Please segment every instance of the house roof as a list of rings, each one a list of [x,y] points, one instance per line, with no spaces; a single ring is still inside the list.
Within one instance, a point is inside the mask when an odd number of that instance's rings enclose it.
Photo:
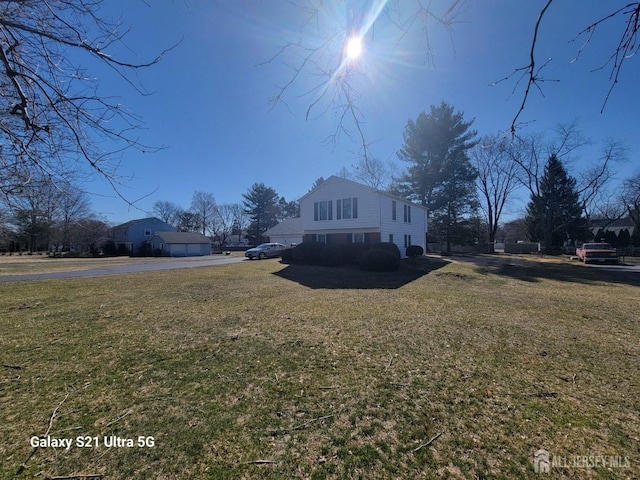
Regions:
[[[134,225],[145,221],[154,219],[160,221],[160,220],[155,217],[146,217],[146,218],[131,220],[122,224],[118,225],[112,228],[119,228],[117,229],[123,228],[127,228]]]
[[[302,220],[299,216],[295,218],[288,218],[284,219],[279,223],[273,227],[264,232],[264,235],[270,236],[277,235],[303,235]]]
[[[172,244],[212,244],[211,240],[207,237],[199,233],[193,232],[157,232],[147,241],[149,242],[157,236],[163,243]]]
[[[332,183],[337,183],[339,182],[353,185],[353,186],[369,190],[385,196],[395,200],[421,208],[425,209],[428,207],[412,202],[405,198],[400,197],[386,191],[381,190],[350,180],[333,175],[327,179],[315,188],[300,198],[299,202],[308,196],[314,192]]]
[[[591,219],[590,222],[591,228],[631,228],[636,226],[634,222],[631,218],[627,217],[625,218],[617,219],[613,220],[603,219]]]

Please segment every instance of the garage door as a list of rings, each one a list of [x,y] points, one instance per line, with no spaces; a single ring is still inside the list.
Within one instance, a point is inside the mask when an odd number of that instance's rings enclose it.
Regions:
[[[189,256],[200,255],[202,254],[201,249],[201,245],[199,244],[190,244],[188,245],[187,246],[187,251]]]

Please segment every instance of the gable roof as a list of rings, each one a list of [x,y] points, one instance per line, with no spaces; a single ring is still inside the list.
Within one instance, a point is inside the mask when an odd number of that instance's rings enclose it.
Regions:
[[[301,235],[303,234],[302,219],[303,218],[298,217],[294,218],[285,218],[279,223],[273,227],[264,232],[264,235],[268,236],[279,235],[293,235],[291,234]]]
[[[156,217],[146,217],[148,218],[137,219],[131,220],[122,224],[112,227],[115,229],[127,228],[129,227],[148,220],[154,220],[162,221]]]
[[[193,232],[157,232],[146,242],[151,242],[151,240],[157,237],[164,243],[171,244],[212,244],[211,240],[207,237],[199,233]]]
[[[332,183],[344,183],[351,186],[371,191],[395,200],[421,208],[427,209],[427,207],[398,196],[386,191],[380,190],[357,182],[333,175],[332,175],[318,186],[300,198],[299,201],[301,201],[313,193]]]

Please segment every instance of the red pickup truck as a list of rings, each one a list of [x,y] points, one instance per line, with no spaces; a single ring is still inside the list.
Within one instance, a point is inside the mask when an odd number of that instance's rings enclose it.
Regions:
[[[611,263],[618,264],[618,258],[616,250],[608,243],[586,243],[576,249],[576,256],[586,264],[589,263]]]

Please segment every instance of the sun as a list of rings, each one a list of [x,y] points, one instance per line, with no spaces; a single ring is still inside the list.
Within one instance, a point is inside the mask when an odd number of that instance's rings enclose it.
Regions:
[[[361,55],[362,51],[362,40],[359,36],[354,36],[349,39],[347,43],[346,49],[347,57],[350,59],[357,59]]]

